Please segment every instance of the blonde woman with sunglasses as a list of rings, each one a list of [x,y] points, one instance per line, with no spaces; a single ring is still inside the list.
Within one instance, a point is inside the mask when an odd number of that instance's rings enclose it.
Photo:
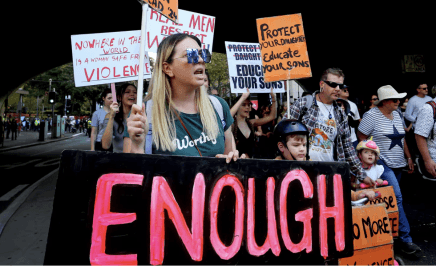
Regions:
[[[224,118],[222,122],[203,86],[206,75],[205,62],[210,62],[210,53],[205,49],[201,49],[201,42],[194,36],[183,34],[175,34],[164,39],[158,48],[155,67],[149,89],[149,94],[145,100],[147,105],[151,99],[153,103],[151,114],[145,115],[145,106],[134,105],[130,116],[127,121],[128,136],[125,135],[125,151],[133,153],[144,153],[146,135],[149,128],[147,117],[151,119],[152,129],[153,154],[158,154],[213,157],[226,158],[229,163],[231,159],[236,160],[239,154],[236,150],[232,133],[230,128],[233,122],[228,104],[222,99],[217,97],[223,108]]]

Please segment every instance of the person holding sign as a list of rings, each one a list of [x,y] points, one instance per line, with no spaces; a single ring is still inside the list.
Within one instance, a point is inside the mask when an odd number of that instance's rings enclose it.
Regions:
[[[339,68],[329,68],[322,74],[320,82],[320,91],[316,91],[312,95],[308,95],[297,100],[289,107],[290,111],[290,119],[296,119],[302,122],[308,129],[310,133],[309,138],[309,154],[311,159],[315,161],[344,161],[349,162],[351,173],[361,181],[371,186],[375,186],[375,182],[367,176],[362,167],[351,141],[350,132],[346,115],[336,102],[339,97],[339,91],[344,85],[344,73]]]
[[[237,160],[239,153],[235,150],[234,139],[230,127],[233,122],[229,107],[223,99],[213,96],[208,97],[207,90],[200,88],[204,84],[205,74],[205,63],[209,63],[211,59],[209,51],[201,48],[201,42],[197,37],[185,34],[175,34],[166,38],[160,43],[157,53],[155,67],[150,84],[146,105],[151,111],[146,113],[145,105],[141,106],[133,105],[131,114],[127,121],[128,134],[125,134],[125,145],[131,147],[125,152],[138,153],[144,153],[147,149],[146,133],[151,134],[152,138],[152,154],[158,154],[196,156],[204,156],[226,158],[228,163],[231,159]],[[211,101],[213,97],[219,101],[218,105],[222,107],[223,118],[221,120]]]
[[[128,83],[124,83],[117,91],[117,100],[121,103],[120,107],[117,102],[113,102],[110,106],[110,113],[106,115],[105,120],[107,120],[107,125],[104,133],[102,139],[102,145],[103,149],[108,149],[111,145],[113,139],[113,152],[123,152],[123,142],[124,132],[127,126],[126,120],[131,110],[132,106],[136,101],[137,93],[137,88],[133,85]]]
[[[252,158],[254,153],[255,143],[256,138],[254,128],[265,124],[272,121],[276,118],[276,95],[273,91],[273,88],[271,88],[272,106],[271,111],[268,115],[261,118],[253,119],[249,119],[251,107],[252,104],[249,98],[250,93],[248,88],[246,93],[244,93],[236,99],[236,103],[231,109],[232,116],[234,113],[235,122],[232,126],[232,131],[236,141],[236,147],[239,152],[244,155],[248,158]]]

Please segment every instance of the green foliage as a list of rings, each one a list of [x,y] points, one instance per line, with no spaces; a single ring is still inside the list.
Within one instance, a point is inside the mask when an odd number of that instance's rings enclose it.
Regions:
[[[217,90],[220,96],[224,97],[230,87],[229,80],[228,63],[226,54],[219,53],[213,52],[212,59],[210,63],[206,64],[206,69],[207,67],[210,77],[210,88]]]
[[[51,88],[54,88],[57,93],[57,100],[55,106],[56,113],[64,115],[65,95],[71,95],[71,99],[75,107],[71,115],[91,115],[90,107],[94,107],[97,100],[104,89],[108,87],[108,84],[82,87],[75,87],[73,66],[72,62],[64,65],[56,67],[38,75],[29,80],[19,87],[29,91],[29,95],[25,95],[26,100],[24,101],[35,102],[29,107],[31,113],[36,113],[36,97],[40,97],[40,109],[43,103],[47,112],[47,109],[51,110],[51,106],[48,103],[48,97],[44,94],[49,91],[49,80],[52,79]],[[14,94],[10,99],[9,105],[14,106],[16,98]]]

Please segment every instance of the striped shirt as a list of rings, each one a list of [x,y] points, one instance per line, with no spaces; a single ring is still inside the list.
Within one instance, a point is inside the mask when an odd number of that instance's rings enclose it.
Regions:
[[[397,111],[392,112],[394,118],[392,121],[382,114],[378,107],[374,107],[364,114],[361,122],[358,128],[359,131],[365,135],[369,136],[373,136],[373,141],[375,141],[380,150],[380,158],[391,168],[398,168],[406,166],[407,162],[404,155],[404,142],[405,132],[401,118]]]
[[[436,161],[436,137],[430,139],[431,132],[432,130],[435,137],[436,135],[436,123],[434,123],[433,108],[428,104],[424,104],[420,109],[416,119],[415,134],[419,135],[427,139],[427,145],[429,152],[430,156],[432,160]],[[436,103],[436,98],[432,100]]]

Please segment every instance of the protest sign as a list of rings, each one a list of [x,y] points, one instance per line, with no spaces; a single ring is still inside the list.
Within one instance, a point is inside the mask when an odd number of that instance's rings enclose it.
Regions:
[[[153,9],[167,17],[169,19],[176,23],[178,22],[178,0],[146,0],[148,3]]]
[[[231,89],[231,93],[244,93],[248,87],[251,93],[271,93],[271,87],[274,88],[274,92],[279,93],[285,92],[285,87],[282,81],[268,83],[264,81],[264,76],[261,58],[260,47],[261,46],[257,43],[226,42],[225,42]]]
[[[384,204],[376,204],[352,208],[353,224],[354,247],[355,251],[352,257],[338,259],[339,265],[393,265],[394,260],[393,251],[393,238],[391,233],[391,229],[388,216]]]
[[[385,204],[386,210],[388,214],[391,226],[392,231],[392,235],[393,237],[397,237],[399,233],[399,212],[397,203],[394,191],[392,186],[388,186],[386,187],[378,187],[374,189],[369,189],[367,190],[378,191],[382,196],[379,198],[377,198],[372,201],[369,201],[365,204],[369,205],[383,203]]]
[[[265,81],[269,82],[283,80],[306,78],[312,76],[307,49],[301,14],[290,15],[273,17],[257,19],[257,25],[258,37],[261,49],[261,57],[264,68]]]
[[[215,25],[215,17],[179,9],[179,20],[178,24],[172,22],[154,10],[150,10],[147,19],[147,29],[146,38],[147,42],[146,49],[150,52],[157,53],[157,49],[160,43],[168,36],[177,33],[184,33],[196,36],[201,41],[203,49],[208,49],[212,54],[212,48]]]
[[[139,31],[133,31],[106,33],[75,35],[71,36],[75,85],[77,87],[128,81],[137,80],[139,71],[140,38],[141,32]],[[151,72],[148,54],[146,51],[144,59],[144,78],[151,78]]]
[[[128,154],[69,150],[62,153],[44,264],[123,264],[265,264],[318,264],[323,262],[323,257],[343,258],[353,255],[353,239],[349,174],[349,165],[344,162],[309,162],[246,159],[226,164],[225,159],[198,157]]]

